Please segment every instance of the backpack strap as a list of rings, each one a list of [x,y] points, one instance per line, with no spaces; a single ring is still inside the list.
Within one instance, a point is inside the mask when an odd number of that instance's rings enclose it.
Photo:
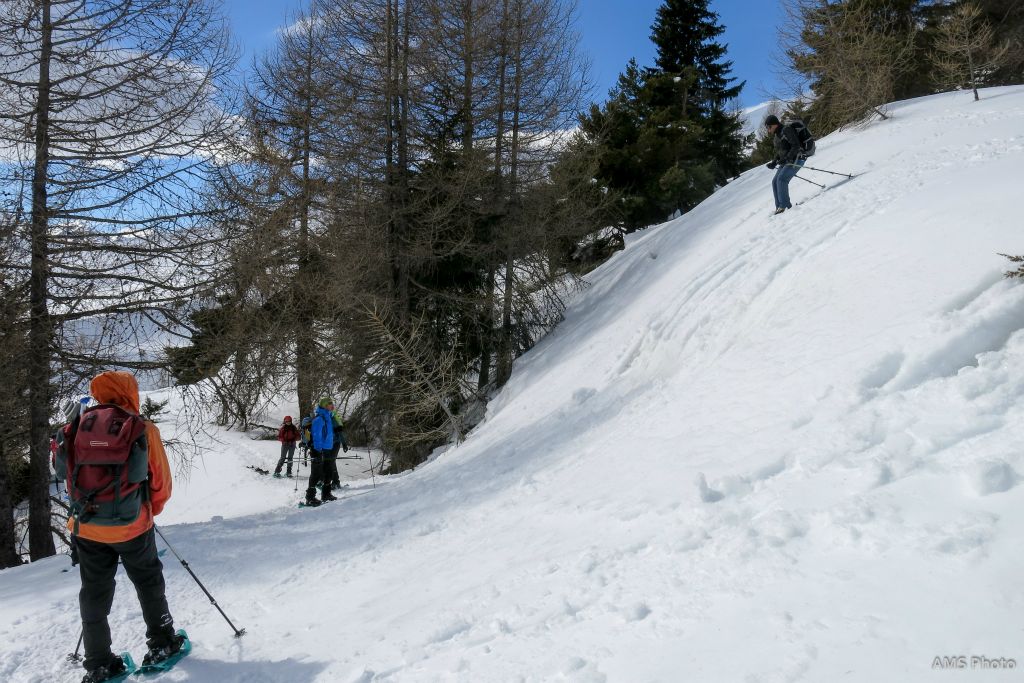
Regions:
[[[78,536],[81,522],[88,523],[96,511],[89,509],[94,507],[93,503],[96,496],[115,485],[119,494],[120,488],[120,472],[116,479],[105,486],[90,490],[76,500],[77,495],[80,491],[77,485],[77,480],[80,464],[76,463],[70,480],[76,494],[71,497],[69,508],[74,521],[72,536]],[[116,509],[116,498],[115,500],[115,511]]]
[[[113,514],[115,518],[118,517],[119,505],[121,498],[121,477],[124,465],[116,465],[113,481],[115,493],[113,504]]]

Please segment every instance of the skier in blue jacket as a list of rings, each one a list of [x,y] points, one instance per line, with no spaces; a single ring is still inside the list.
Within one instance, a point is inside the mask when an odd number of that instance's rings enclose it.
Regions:
[[[310,476],[306,496],[306,504],[310,506],[317,506],[324,502],[337,499],[331,494],[329,478],[325,470],[325,457],[332,451],[334,434],[332,412],[334,408],[333,398],[327,397],[322,397],[319,402],[311,425],[312,447],[310,453]],[[321,500],[316,500],[316,485],[321,482]]]

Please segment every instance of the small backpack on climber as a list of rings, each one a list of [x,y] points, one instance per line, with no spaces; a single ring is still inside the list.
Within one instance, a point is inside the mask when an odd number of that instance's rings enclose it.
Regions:
[[[90,523],[103,526],[120,526],[130,524],[137,519],[146,493],[145,483],[148,477],[148,450],[144,418],[117,405],[101,404],[83,410],[56,434],[55,470],[65,475],[75,533],[79,523]]]
[[[816,149],[814,137],[804,122],[799,119],[792,119],[785,124],[795,132],[799,140],[802,150],[801,155],[805,158],[812,157]]]
[[[312,444],[311,424],[312,426],[312,416],[304,416],[300,423],[301,430],[300,431],[300,442],[308,447]]]

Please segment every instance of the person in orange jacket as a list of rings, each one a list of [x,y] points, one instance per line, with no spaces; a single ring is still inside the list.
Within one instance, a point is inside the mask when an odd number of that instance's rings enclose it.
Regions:
[[[115,576],[119,559],[136,590],[147,629],[147,663],[159,662],[177,653],[185,639],[176,633],[165,595],[165,583],[156,545],[153,518],[162,511],[172,492],[171,472],[158,427],[148,419],[137,426],[141,433],[131,444],[131,458],[146,465],[141,486],[114,502],[114,514],[109,513],[109,503],[101,503],[91,495],[80,508],[88,514],[76,514],[68,523],[80,568],[81,587],[79,598],[85,655],[84,666],[87,672],[82,683],[95,683],[112,678],[124,672],[125,666],[120,657],[113,654],[108,618],[115,590]],[[140,403],[137,380],[129,372],[113,371],[99,374],[91,382],[90,393],[98,403],[120,407],[132,417],[138,417]],[[66,460],[63,467],[70,493],[81,495],[79,475]],[[63,458],[75,458],[77,438],[73,436],[70,445],[71,455],[62,451]],[[89,411],[80,417],[79,431],[87,426]],[[127,468],[138,468],[138,464],[127,464]],[[87,444],[80,448],[84,455]]]

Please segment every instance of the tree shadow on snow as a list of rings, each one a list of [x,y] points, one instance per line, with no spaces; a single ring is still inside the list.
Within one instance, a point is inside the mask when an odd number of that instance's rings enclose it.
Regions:
[[[291,659],[276,661],[247,661],[235,662],[200,659],[190,656],[174,668],[175,672],[187,673],[187,677],[180,680],[208,683],[313,683],[321,672],[328,667],[326,662],[308,662]]]

